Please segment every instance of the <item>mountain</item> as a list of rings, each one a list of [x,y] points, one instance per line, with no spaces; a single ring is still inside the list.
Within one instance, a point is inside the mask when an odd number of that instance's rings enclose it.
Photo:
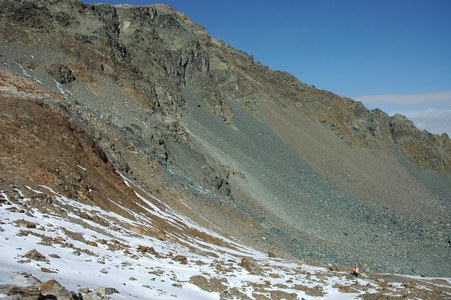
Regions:
[[[440,136],[421,131],[402,115],[390,116],[379,110],[368,110],[360,103],[300,82],[290,74],[272,70],[257,62],[249,55],[211,37],[203,27],[190,21],[188,17],[165,5],[137,6],[88,5],[74,0],[20,1],[0,0],[0,85],[2,142],[0,149],[1,183],[5,200],[15,193],[29,191],[35,195],[24,195],[43,213],[53,197],[92,206],[130,219],[128,227],[142,235],[164,240],[164,233],[171,232],[171,242],[178,243],[197,253],[197,248],[189,245],[190,234],[201,243],[215,243],[235,249],[229,241],[265,252],[269,251],[282,258],[345,266],[367,263],[373,271],[450,277],[451,142],[446,133]],[[164,212],[155,217],[156,208],[164,211],[163,206],[192,221],[166,220]],[[220,233],[222,238],[206,235],[189,224]],[[74,222],[73,214],[55,210]],[[135,193],[151,195],[146,202]],[[49,196],[38,197],[44,186]],[[94,207],[87,212],[92,219]]]

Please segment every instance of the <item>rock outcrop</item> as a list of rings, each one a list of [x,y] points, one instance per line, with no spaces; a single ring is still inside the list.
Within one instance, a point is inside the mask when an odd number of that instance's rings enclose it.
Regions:
[[[251,274],[256,275],[261,275],[262,273],[262,269],[261,267],[256,260],[250,257],[246,257],[242,258],[239,265],[245,269]]]
[[[72,70],[67,67],[63,65],[57,64],[52,64],[54,65],[50,65],[47,69],[48,73],[58,82],[62,84],[70,83],[76,79],[72,72]]]
[[[13,279],[21,285],[9,284],[0,284],[0,293],[7,296],[1,298],[22,300],[43,299],[72,300],[105,300],[110,299],[109,296],[115,293],[119,293],[119,291],[113,287],[99,288],[92,290],[88,288],[81,288],[79,292],[70,291],[54,279],[43,282],[28,273],[14,273]]]

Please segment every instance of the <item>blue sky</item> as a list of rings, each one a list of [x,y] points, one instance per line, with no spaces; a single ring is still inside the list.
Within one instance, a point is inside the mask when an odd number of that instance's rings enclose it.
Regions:
[[[112,4],[126,3],[140,5],[156,3],[165,3],[186,14],[195,22],[203,25],[213,37],[254,56],[256,60],[273,69],[288,71],[304,82],[329,91],[361,101],[369,108],[380,108],[390,114],[400,112],[413,120],[417,126],[435,133],[446,132],[451,135],[451,0],[311,0],[307,1],[283,0],[236,1],[178,0],[145,1],[131,0],[101,2]]]

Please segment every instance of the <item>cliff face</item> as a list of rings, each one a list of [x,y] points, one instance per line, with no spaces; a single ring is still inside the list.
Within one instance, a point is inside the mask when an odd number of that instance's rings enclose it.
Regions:
[[[163,5],[137,7],[127,6],[87,5],[77,1],[2,1],[0,5],[0,58],[3,82],[7,82],[5,73],[25,78],[47,93],[40,99],[79,123],[98,144],[117,170],[149,189],[167,195],[171,205],[202,223],[222,228],[226,233],[254,246],[299,258],[345,264],[358,260],[371,262],[376,269],[435,274],[448,274],[450,230],[449,226],[451,177],[451,141],[447,135],[438,136],[417,129],[409,120],[399,115],[391,117],[379,110],[368,110],[360,103],[302,83],[289,74],[272,70],[254,61],[250,55],[230,47],[208,35],[204,28],[192,22],[183,14]],[[203,218],[206,213],[212,217],[206,222]],[[159,170],[158,176],[148,170]]]

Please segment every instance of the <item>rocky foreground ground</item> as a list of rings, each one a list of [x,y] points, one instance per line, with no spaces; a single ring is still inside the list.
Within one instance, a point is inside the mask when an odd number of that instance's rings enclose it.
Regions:
[[[298,261],[290,261],[276,258],[274,253],[265,254],[241,246],[235,242],[203,229],[164,206],[153,196],[147,194],[137,195],[143,201],[139,204],[147,213],[137,213],[121,207],[123,215],[104,210],[96,206],[84,204],[65,197],[46,186],[10,186],[2,184],[0,204],[0,237],[1,241],[0,299],[35,299],[46,296],[42,299],[246,299],[395,299],[399,297],[410,299],[445,299],[451,297],[451,279],[444,278],[413,277],[367,272],[355,277],[346,269],[334,266],[322,267]],[[175,228],[159,229],[158,219],[163,219]]]

